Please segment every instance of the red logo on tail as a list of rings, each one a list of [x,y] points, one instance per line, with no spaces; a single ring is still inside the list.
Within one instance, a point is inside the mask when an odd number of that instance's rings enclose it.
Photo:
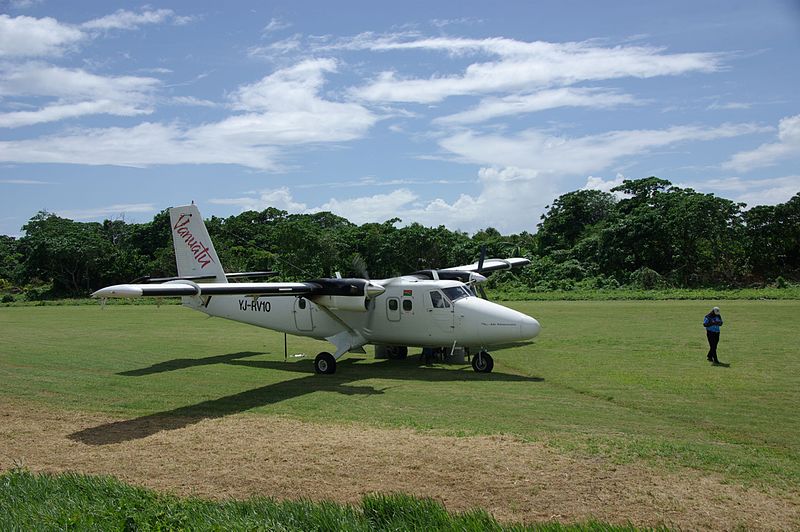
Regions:
[[[182,213],[173,228],[178,236],[183,239],[189,249],[193,254],[198,263],[204,268],[209,264],[214,262],[210,254],[210,249],[200,241],[196,239],[187,226],[191,220],[190,215]]]

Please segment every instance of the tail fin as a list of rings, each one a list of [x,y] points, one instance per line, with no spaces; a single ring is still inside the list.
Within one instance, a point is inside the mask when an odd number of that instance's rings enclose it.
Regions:
[[[178,276],[215,275],[215,282],[226,283],[227,279],[212,242],[199,211],[195,204],[184,206],[170,208],[171,227],[177,266]]]

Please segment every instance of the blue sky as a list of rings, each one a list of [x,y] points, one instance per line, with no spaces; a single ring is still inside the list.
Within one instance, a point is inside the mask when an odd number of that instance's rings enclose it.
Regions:
[[[149,2],[0,1],[0,234],[19,235],[23,224],[40,209],[82,221],[121,218],[142,223],[166,207],[196,201],[205,216],[224,216],[271,206],[294,212],[329,210],[358,223],[393,218],[473,232],[492,225],[504,232],[534,231],[545,206],[562,193],[582,188],[608,189],[625,179],[656,175],[677,184],[755,205],[785,202],[800,189],[800,1],[594,2],[590,1],[512,2]]]

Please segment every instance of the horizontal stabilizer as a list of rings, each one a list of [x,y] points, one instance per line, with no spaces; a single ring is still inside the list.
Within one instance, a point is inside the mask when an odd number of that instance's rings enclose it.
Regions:
[[[214,275],[196,275],[192,276],[158,277],[142,276],[130,282],[130,284],[151,283],[163,283],[173,281],[193,281],[212,280],[217,277]],[[279,272],[271,271],[254,271],[252,272],[242,272],[226,273],[225,275],[228,280],[234,279],[255,278],[263,278],[275,276]]]

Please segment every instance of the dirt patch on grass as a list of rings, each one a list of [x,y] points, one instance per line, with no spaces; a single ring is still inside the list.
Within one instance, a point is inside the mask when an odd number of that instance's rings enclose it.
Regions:
[[[652,526],[659,523],[691,529],[796,529],[800,524],[800,497],[768,495],[689,470],[675,475],[632,465],[613,465],[602,460],[567,456],[539,443],[527,443],[506,437],[451,437],[421,434],[414,431],[309,423],[273,417],[243,414],[191,423],[155,416],[123,421],[96,414],[50,411],[36,405],[0,405],[0,469],[6,470],[20,463],[35,471],[75,471],[92,474],[110,474],[134,484],[180,494],[215,498],[267,496],[283,499],[305,498],[357,503],[364,493],[397,491],[441,500],[451,511],[482,507],[502,521],[532,522],[555,519],[566,523],[594,518],[610,522]]]

